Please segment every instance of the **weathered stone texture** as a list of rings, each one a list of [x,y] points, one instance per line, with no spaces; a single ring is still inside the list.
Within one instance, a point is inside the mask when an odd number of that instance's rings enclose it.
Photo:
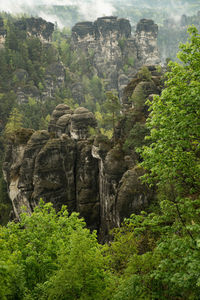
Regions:
[[[21,19],[15,22],[15,25],[18,29],[26,31],[29,36],[34,36],[40,38],[41,41],[46,43],[51,41],[54,28],[54,24],[50,22],[45,21],[44,19],[40,18],[30,17],[32,18]]]
[[[118,91],[121,98],[125,86],[126,86],[132,77],[143,64],[157,64],[160,62],[157,48],[157,40],[158,26],[151,20],[143,19],[138,23],[136,33],[131,36],[131,27],[129,21],[125,19],[120,19],[113,17],[106,17],[98,18],[94,23],[90,22],[85,22],[77,23],[72,29],[72,36],[71,45],[73,50],[79,53],[80,49],[87,57],[92,51],[93,57],[91,62],[95,72],[100,78],[104,78],[106,83],[106,90],[110,90],[114,89]],[[73,91],[73,97],[78,101],[82,100],[79,94]],[[124,66],[126,66],[126,71],[124,70]]]
[[[12,202],[15,215],[18,219],[24,204],[30,213],[41,197],[46,201],[51,201],[56,209],[60,209],[62,205],[67,205],[69,212],[76,210],[80,212],[87,222],[89,227],[93,229],[99,227],[99,206],[98,183],[98,161],[92,157],[91,151],[92,143],[87,138],[89,137],[88,126],[95,127],[96,123],[93,114],[84,108],[80,107],[73,111],[66,104],[60,104],[55,109],[52,114],[49,126],[49,132],[44,130],[40,131],[36,131],[25,129],[19,130],[8,144],[3,168],[4,172],[4,177],[8,184],[8,191]]]
[[[80,212],[80,215],[85,218],[87,224],[90,229],[98,229],[101,240],[105,240],[109,232],[113,227],[118,226],[124,217],[135,211],[139,211],[149,202],[149,195],[143,188],[138,178],[139,174],[135,171],[131,158],[127,158],[118,144],[113,148],[111,142],[103,139],[99,136],[94,140],[89,137],[88,126],[95,127],[96,123],[95,119],[92,113],[85,108],[80,107],[72,111],[66,104],[59,104],[52,113],[48,131],[43,130],[37,131],[26,129],[19,130],[8,144],[3,169],[4,173],[4,177],[7,182],[9,195],[13,205],[13,209],[16,217],[18,219],[24,205],[30,214],[40,198],[52,202],[55,208],[59,210],[63,204],[67,205],[69,212],[76,211]]]

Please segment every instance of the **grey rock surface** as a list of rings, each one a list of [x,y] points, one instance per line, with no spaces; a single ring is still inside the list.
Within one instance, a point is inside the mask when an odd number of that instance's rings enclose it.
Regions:
[[[85,108],[80,107],[72,111],[66,104],[59,104],[52,113],[48,131],[44,130],[36,131],[28,129],[20,129],[10,140],[7,146],[5,161],[3,167],[4,177],[7,183],[9,196],[12,202],[15,216],[18,220],[23,207],[26,207],[27,212],[31,213],[41,197],[45,202],[51,202],[58,211],[62,205],[67,205],[69,212],[75,211],[79,212],[81,216],[85,218],[87,224],[90,229],[97,229],[101,240],[105,240],[109,234],[109,230],[119,225],[123,218],[133,212],[142,209],[149,201],[149,194],[145,192],[137,177],[138,173],[134,171],[132,159],[125,156],[119,145],[113,147],[111,142],[90,138],[89,133],[89,126],[95,128],[96,122],[94,115]]]
[[[124,88],[133,76],[143,64],[149,65],[154,64],[159,64],[160,62],[157,46],[157,42],[158,26],[151,20],[142,19],[138,24],[136,32],[132,36],[130,22],[125,19],[119,19],[113,16],[99,18],[94,22],[85,22],[77,23],[72,29],[72,35],[71,46],[74,51],[79,53],[80,49],[87,57],[92,53],[92,64],[94,73],[103,78],[106,85],[106,90],[117,90],[121,98]],[[79,88],[76,87],[72,93],[74,98],[81,104],[81,97],[78,92]]]

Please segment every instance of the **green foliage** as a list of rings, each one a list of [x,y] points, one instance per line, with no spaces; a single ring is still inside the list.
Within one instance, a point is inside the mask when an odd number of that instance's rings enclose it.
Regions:
[[[8,93],[1,93],[0,96],[0,126],[1,130],[5,127],[5,123],[6,125],[10,113],[12,109],[16,102],[16,96],[13,91]]]
[[[135,58],[131,56],[130,57],[129,55],[128,60],[127,62],[129,66],[133,67],[135,63]]]
[[[128,221],[133,226],[132,230],[133,238],[137,247],[137,251],[129,260],[128,265],[121,280],[121,284],[116,299],[123,299],[121,295],[126,299],[134,299],[134,297],[138,299],[174,299],[177,297],[181,299],[198,299],[200,289],[199,284],[199,269],[195,267],[199,264],[199,250],[198,243],[200,226],[196,222],[192,225],[188,225],[188,227],[184,227],[177,215],[176,208],[168,201],[161,202],[161,215],[152,214],[147,216],[140,216],[132,215]],[[187,200],[188,209],[192,207],[191,199]],[[188,228],[192,229],[193,239],[187,232]],[[193,216],[195,220],[199,212],[195,212],[193,207]],[[199,206],[200,202],[199,199],[195,204]],[[139,287],[142,281],[142,289]],[[183,204],[185,207],[186,199]]]
[[[8,117],[8,121],[6,125],[5,130],[6,135],[10,135],[16,131],[17,130],[21,128],[22,128],[22,120],[23,116],[22,115],[17,108],[14,108],[10,114],[9,119]]]
[[[127,75],[129,67],[128,64],[124,64],[123,69],[123,70]]]
[[[4,225],[8,222],[11,209],[11,203],[7,193],[7,187],[6,183],[3,178],[1,172],[0,183],[0,224]],[[0,161],[0,166],[2,169],[2,161]]]
[[[60,43],[59,48],[60,46],[60,56],[62,61],[65,65],[69,65],[70,63],[71,56],[70,47],[69,43],[65,40],[61,40]]]
[[[120,111],[121,105],[118,96],[114,93],[110,91],[106,93],[106,96],[107,98],[103,105],[103,109],[104,108],[106,113],[104,116],[104,121],[111,125],[112,130],[114,131],[115,126],[117,121],[118,121],[120,115]]]
[[[36,130],[41,129],[47,129],[50,118],[49,116],[55,107],[57,105],[62,102],[63,102],[59,97],[50,101],[48,101],[49,99],[46,101],[40,101],[37,99],[29,97],[28,102],[28,103],[19,104],[17,108],[23,111],[23,127],[28,128],[32,128]]]
[[[126,38],[125,37],[121,39],[118,41],[118,44],[122,52],[124,51],[126,44]]]
[[[143,79],[141,80],[151,81],[151,73],[148,68],[149,67],[143,66],[137,74],[138,78]]]
[[[148,122],[148,126],[151,131],[150,138],[152,142],[150,146],[143,149],[142,155],[144,159],[143,166],[150,171],[148,174],[148,181],[155,181],[160,185],[173,185],[175,195],[184,195],[193,194],[199,191],[200,186],[199,182],[200,172],[199,141],[200,135],[199,116],[200,112],[199,99],[200,83],[199,66],[200,54],[199,49],[200,41],[200,37],[195,28],[193,26],[189,31],[191,35],[191,42],[181,46],[182,51],[178,56],[184,64],[182,65],[176,63],[170,62],[171,72],[167,73],[168,78],[165,89],[162,93],[161,97],[156,96],[150,106],[151,112]]]
[[[100,252],[99,248],[97,244],[95,235],[90,235],[89,231],[84,236],[80,230],[77,230],[73,235],[68,246],[69,250],[68,256],[66,256],[66,250],[61,256],[59,260],[60,270],[56,272],[56,276],[51,279],[50,284],[50,294],[49,299],[61,299],[66,300],[85,299],[102,299],[102,293],[105,287],[105,283],[103,279],[105,277],[103,267],[104,259]]]
[[[128,262],[132,256],[137,251],[136,242],[134,238],[133,228],[132,224],[128,224],[126,221],[125,225],[124,223],[121,228],[114,229],[110,233],[112,237],[113,235],[113,240],[111,244],[110,245],[106,244],[104,247],[104,251],[109,263],[109,268],[113,271],[111,272],[116,273],[117,276],[120,276],[124,271],[127,266]]]
[[[135,109],[138,110],[142,110],[144,108],[145,102],[145,96],[142,85],[142,81],[141,83],[137,85],[132,95],[129,100],[132,104]]]
[[[102,80],[97,76],[93,76],[89,84],[89,88],[92,95],[93,95],[94,99],[100,103],[104,100],[105,100],[104,89]]]
[[[127,137],[124,143],[123,147],[124,151],[128,152],[129,150],[134,149],[135,149],[142,146],[148,142],[149,141],[145,141],[145,137],[149,132],[145,124],[138,122],[131,128],[131,129],[127,135]]]
[[[78,214],[73,213],[69,216],[65,206],[57,215],[51,204],[45,204],[40,201],[40,205],[36,207],[31,216],[26,213],[22,214],[19,223],[10,222],[6,227],[0,227],[0,291],[1,299],[85,299],[100,299],[105,287],[106,274],[104,270],[104,258],[101,256],[100,247],[97,242],[95,233],[91,233],[85,227],[83,220],[78,218]]]

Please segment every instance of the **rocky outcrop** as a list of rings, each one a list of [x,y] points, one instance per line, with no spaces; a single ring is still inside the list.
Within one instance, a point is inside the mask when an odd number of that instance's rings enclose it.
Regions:
[[[42,42],[47,43],[51,42],[52,38],[52,34],[54,30],[54,24],[50,22],[45,21],[44,19],[40,18],[30,17],[32,18],[24,18],[17,21],[15,23],[16,28],[27,33],[28,36],[35,37],[39,38]]]
[[[17,87],[16,90],[17,100],[18,104],[21,104],[28,103],[29,99],[32,98],[36,100],[37,101],[39,101],[41,97],[41,95],[39,89],[34,85],[30,85],[28,84],[23,87]]]
[[[32,17],[30,18],[24,18],[17,20],[14,24],[15,28],[23,32],[28,36],[26,37],[35,37],[39,38],[41,42],[46,43],[50,43],[52,40],[52,36],[54,29],[54,24],[50,22],[48,22],[41,18],[36,18]],[[3,19],[4,18],[0,17],[0,49],[5,47],[4,46],[5,40],[7,32],[5,28]]]
[[[9,195],[12,202],[15,215],[18,219],[24,205],[30,214],[40,198],[52,202],[57,210],[60,209],[63,204],[67,205],[69,211],[78,210],[86,220],[89,227],[93,229],[99,227],[99,206],[98,183],[98,164],[97,160],[93,158],[91,153],[92,143],[89,139],[88,126],[95,127],[96,123],[93,114],[86,109],[79,107],[73,112],[65,103],[57,106],[53,112],[49,127],[49,132],[44,130],[40,131],[35,131],[27,129],[23,129],[19,131],[13,136],[8,145],[3,169],[4,171],[4,177],[8,184]]]
[[[55,98],[55,94],[64,87],[65,83],[65,69],[63,64],[57,57],[57,51],[52,44],[52,36],[54,29],[54,24],[46,21],[41,18],[30,18],[21,18],[14,22],[12,30],[20,41],[22,44],[24,39],[28,43],[33,43],[33,47],[35,47],[35,42],[37,45],[42,50],[45,55],[49,56],[51,63],[44,67],[41,66],[40,72],[43,74],[40,77],[40,81],[35,78],[33,80],[32,73],[37,74],[38,71],[34,71],[35,66],[31,56],[30,58],[31,62],[31,68],[24,64],[24,69],[20,68],[17,69],[13,72],[11,81],[12,87],[17,96],[17,100],[18,104],[28,103],[30,97],[37,101],[45,101],[50,98]],[[3,26],[3,20],[0,19],[0,48],[3,47],[6,37],[6,32]]]
[[[146,207],[153,197],[153,193],[139,180],[144,171],[137,167],[137,158],[134,150],[128,154],[123,148],[123,142],[125,138],[125,125],[128,111],[124,114],[124,118],[115,130],[115,144],[99,134],[94,138],[90,137],[89,127],[96,128],[96,121],[93,114],[83,107],[79,107],[74,110],[64,104],[60,104],[55,109],[52,114],[48,130],[36,131],[25,129],[20,130],[13,136],[8,145],[3,170],[5,179],[8,185],[8,190],[16,218],[18,219],[23,205],[30,214],[40,198],[51,202],[58,211],[63,204],[67,205],[69,212],[78,211],[84,217],[89,228],[98,230],[100,241],[108,239],[110,229],[120,225],[124,218],[133,213],[139,212]],[[144,91],[144,100],[153,93],[159,93],[159,85],[155,84],[161,74],[152,66],[147,70],[134,79],[127,88],[124,98],[130,97],[140,84]],[[143,106],[139,108],[132,105],[128,109],[135,110],[132,127],[139,122],[145,123],[146,113]]]
[[[123,92],[122,102],[124,108],[130,107],[134,105],[135,104],[131,101],[131,97],[135,98],[134,97],[138,90],[142,90],[142,99],[146,99],[150,96],[156,94],[160,94],[163,87],[163,78],[162,80],[163,71],[161,67],[158,67],[154,65],[145,66],[145,64],[139,71],[132,79],[129,83],[125,88]]]
[[[36,37],[40,39],[43,48],[52,59],[52,63],[42,70],[44,73],[40,82],[33,82],[26,70],[20,69],[14,71],[13,78],[18,79],[13,81],[14,89],[17,96],[17,100],[19,104],[28,102],[30,97],[38,101],[48,101],[49,98],[54,98],[62,90],[67,91],[68,96],[81,106],[87,105],[88,94],[96,101],[97,96],[90,91],[88,93],[88,87],[84,85],[87,81],[98,76],[102,85],[102,91],[116,90],[121,98],[122,98],[124,88],[137,72],[140,67],[144,64],[148,65],[160,63],[157,47],[157,37],[158,29],[156,24],[151,20],[142,19],[138,24],[136,32],[132,36],[130,21],[112,16],[99,18],[94,22],[85,22],[77,23],[72,29],[72,37],[65,37],[70,45],[70,49],[66,50],[70,53],[72,59],[67,68],[61,62],[58,53],[51,43],[52,33],[54,29],[54,25],[40,18],[26,18],[20,19],[14,23],[16,29],[21,30],[25,38]],[[0,23],[0,34],[1,32],[1,21]],[[87,78],[84,82],[84,76]]]
[[[160,63],[159,52],[158,54],[157,43],[158,27],[152,20],[142,19],[137,25],[135,38],[137,46],[137,57],[140,62],[143,65],[153,65],[158,64]]]
[[[159,64],[160,60],[157,48],[157,42],[158,26],[151,20],[142,19],[138,24],[135,35],[131,36],[131,27],[129,21],[125,19],[119,19],[116,17],[103,17],[98,19],[94,22],[85,22],[77,23],[72,29],[72,36],[71,45],[74,51],[78,53],[80,50],[88,57],[92,55],[92,59],[91,62],[95,73],[101,78],[103,78],[106,86],[106,90],[110,90],[114,89],[118,91],[120,96],[122,96],[123,90],[133,76],[143,64],[151,65],[152,64]]]

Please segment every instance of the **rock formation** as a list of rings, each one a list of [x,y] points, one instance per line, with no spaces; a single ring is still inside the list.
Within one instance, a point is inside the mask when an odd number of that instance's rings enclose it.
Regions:
[[[15,28],[21,31],[24,31],[28,37],[36,37],[40,39],[42,43],[50,43],[52,40],[52,34],[54,30],[54,24],[46,21],[41,18],[36,18],[32,17],[30,18],[25,18],[17,20],[14,24]],[[7,32],[6,31],[4,24],[3,18],[1,16],[0,18],[0,49],[5,47],[4,46],[5,40]]]
[[[94,22],[85,22],[77,23],[72,29],[72,39],[71,44],[74,51],[80,52],[80,49],[87,56],[92,55],[92,64],[94,71],[100,78],[104,78],[106,85],[106,90],[110,90],[114,89],[118,91],[120,96],[122,97],[123,89],[141,66],[145,64],[148,65],[159,64],[160,61],[157,48],[157,42],[158,26],[151,20],[143,19],[138,23],[135,35],[131,36],[131,27],[129,21],[125,19],[119,19],[116,17],[103,17],[98,19]]]
[[[126,124],[128,116],[131,116],[132,127],[138,123],[144,124],[148,113],[143,104],[135,108],[133,104],[127,107],[123,117],[115,130],[116,140],[115,144],[99,134],[94,138],[90,136],[88,127],[96,128],[96,121],[93,114],[83,107],[72,110],[65,104],[59,104],[52,113],[48,131],[35,131],[28,129],[22,129],[12,136],[8,144],[3,168],[4,176],[8,186],[8,190],[16,218],[18,218],[24,204],[30,213],[41,198],[54,204],[55,208],[59,209],[63,204],[67,205],[69,212],[78,211],[85,219],[89,228],[98,229],[100,240],[105,240],[110,229],[118,225],[133,212],[138,212],[146,206],[152,198],[152,192],[138,178],[144,173],[137,165],[137,155],[132,148],[128,153],[123,148],[123,144],[126,138]],[[133,79],[125,90],[124,99],[125,105],[127,100],[140,85],[144,90],[144,97],[143,102],[154,93],[159,94],[161,86],[160,73],[152,66],[147,70],[151,76],[141,73]],[[133,111],[132,116],[129,111]]]
[[[72,62],[75,64],[74,69],[69,63],[64,66],[60,59],[58,52],[51,42],[54,25],[40,18],[31,18],[22,18],[14,22],[14,26],[17,32],[26,39],[33,38],[39,38],[41,43],[41,47],[50,53],[52,61],[50,65],[43,67],[43,77],[39,86],[38,82],[31,80],[31,76],[26,69],[18,69],[14,71],[13,78],[17,79],[15,82],[14,90],[17,95],[17,100],[19,104],[28,102],[30,97],[38,101],[48,101],[49,98],[55,98],[56,92],[62,89],[68,90],[68,97],[74,99],[75,103],[85,106],[87,93],[82,91],[85,90],[83,77],[86,76],[88,80],[97,75],[102,82],[103,88],[107,91],[116,90],[121,98],[125,87],[143,64],[150,65],[160,63],[157,47],[157,42],[158,26],[151,20],[142,19],[138,24],[136,32],[132,36],[130,22],[125,19],[119,19],[116,17],[105,17],[99,18],[94,22],[85,22],[77,23],[72,29],[72,37],[63,36],[69,44],[69,55],[77,58]],[[3,20],[0,20],[0,47],[3,47],[5,40],[6,32],[4,28]],[[80,65],[84,69],[88,69],[88,73],[77,70]],[[68,74],[68,79],[65,74]]]
[[[54,98],[56,89],[63,87],[65,82],[65,70],[63,65],[61,61],[55,59],[55,61],[47,66],[45,70],[44,79],[44,86],[42,90],[39,90],[37,86],[29,84],[30,79],[27,71],[23,69],[17,69],[12,76],[16,77],[19,84],[15,89],[17,96],[17,100],[19,104],[28,102],[29,98],[33,98],[37,101],[41,100],[43,101],[49,98]],[[52,39],[52,35],[54,30],[54,24],[46,21],[41,18],[31,18],[20,19],[14,24],[17,29],[26,33],[26,37],[29,38],[33,37],[38,38],[42,43],[42,47],[46,49],[47,52],[51,51],[56,58],[56,51],[51,43]]]
[[[99,208],[98,185],[98,164],[91,154],[91,149],[92,145],[89,139],[88,126],[95,127],[96,123],[93,114],[84,108],[78,108],[73,112],[68,106],[63,104],[57,106],[53,112],[49,127],[49,132],[44,130],[35,132],[24,128],[15,135],[8,145],[6,155],[4,166],[4,174],[5,178],[8,183],[9,195],[13,205],[15,215],[18,219],[21,209],[24,204],[30,213],[41,197],[46,201],[51,201],[58,210],[63,204],[67,205],[70,212],[77,209],[85,218],[91,228],[97,228],[99,225]]]
[[[28,36],[35,37],[39,38],[42,42],[47,43],[51,42],[52,38],[52,34],[54,30],[54,24],[50,22],[45,21],[44,19],[40,18],[30,17],[32,18],[24,18],[17,21],[15,23],[16,28],[27,33]]]

